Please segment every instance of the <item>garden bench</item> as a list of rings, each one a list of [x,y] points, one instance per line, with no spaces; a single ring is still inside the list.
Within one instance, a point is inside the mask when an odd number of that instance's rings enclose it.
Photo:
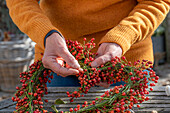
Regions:
[[[87,94],[83,97],[75,99],[73,103],[70,104],[69,101],[69,99],[66,94],[66,91],[73,91],[77,88],[75,87],[49,87],[48,90],[49,94],[44,97],[49,100],[48,104],[45,104],[45,109],[52,111],[51,106],[55,101],[55,100],[60,98],[61,99],[65,102],[67,102],[67,103],[59,105],[56,105],[57,109],[60,110],[67,110],[71,107],[73,107],[77,105],[78,104],[82,104],[86,99],[86,101],[90,101],[96,98],[95,97],[95,96],[99,96],[103,94],[107,89],[105,89],[101,87],[97,87],[91,88],[91,89],[88,94]],[[135,112],[136,113],[150,113],[154,110],[158,112],[159,113],[170,113],[170,96],[167,96],[165,92],[165,86],[155,86],[153,89],[155,90],[148,95],[150,99],[150,100],[147,101],[141,104],[138,104],[142,107],[137,109],[136,104],[133,109]],[[12,102],[11,99],[7,99],[5,100],[0,102],[0,113],[12,113],[15,109],[15,103]]]

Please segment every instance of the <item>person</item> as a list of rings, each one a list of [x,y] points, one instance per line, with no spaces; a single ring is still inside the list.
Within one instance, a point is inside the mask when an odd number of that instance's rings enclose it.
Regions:
[[[152,42],[151,37],[154,32],[164,19],[169,11],[170,4],[170,0],[42,0],[38,3],[39,0],[6,0],[11,16],[14,22],[19,28],[22,31],[28,35],[33,41],[37,43],[35,47],[35,60],[43,58],[42,59],[44,67],[48,68],[52,70],[59,75],[58,82],[54,81],[54,83],[62,84],[63,79],[72,83],[77,82],[66,79],[70,75],[74,75],[78,73],[82,70],[78,63],[68,50],[64,38],[67,39],[76,40],[82,43],[84,36],[88,40],[93,37],[97,40],[94,41],[98,44],[98,49],[93,51],[97,51],[98,55],[96,59],[91,63],[92,67],[96,67],[109,61],[116,56],[126,56],[127,60],[133,62],[144,59],[148,60],[153,61],[153,57]],[[55,60],[56,57],[61,57],[73,68],[65,68],[60,66]],[[107,87],[111,84],[101,83],[100,86]],[[44,53],[43,57],[40,53]]]

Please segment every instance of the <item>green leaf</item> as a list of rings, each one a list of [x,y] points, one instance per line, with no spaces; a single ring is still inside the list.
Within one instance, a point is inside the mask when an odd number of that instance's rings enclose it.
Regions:
[[[56,108],[56,106],[52,105],[51,107],[56,113],[60,113],[59,112]]]
[[[62,104],[66,104],[60,99],[57,99],[55,102],[56,105]]]

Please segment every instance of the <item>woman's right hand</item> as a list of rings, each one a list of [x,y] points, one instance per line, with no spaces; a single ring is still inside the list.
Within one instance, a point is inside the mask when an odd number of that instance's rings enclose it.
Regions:
[[[63,77],[65,77],[69,75],[75,75],[79,73],[79,71],[83,71],[82,70],[79,65],[78,62],[74,57],[69,51],[66,45],[66,43],[64,39],[57,33],[54,33],[50,35],[46,40],[46,45],[43,58],[42,59],[42,60],[44,67],[50,69],[57,74]],[[61,64],[57,63],[56,58],[58,57],[62,57],[71,68],[66,68],[61,66]]]

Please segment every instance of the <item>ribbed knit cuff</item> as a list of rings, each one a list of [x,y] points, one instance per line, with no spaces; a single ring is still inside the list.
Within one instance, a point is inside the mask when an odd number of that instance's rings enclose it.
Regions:
[[[121,46],[123,52],[122,54],[123,56],[126,52],[127,51],[129,50],[131,46],[137,39],[137,35],[135,31],[129,27],[127,26],[119,25],[117,26],[112,29],[103,37],[99,43],[99,44],[104,43],[108,43],[106,42],[111,43],[109,42],[115,43]]]
[[[25,32],[31,39],[39,45],[39,47],[40,47],[44,50],[45,48],[44,43],[44,39],[49,32],[53,30],[55,30],[59,32],[60,32],[57,28],[52,25],[50,21],[44,21],[44,19],[39,19],[38,21],[38,18],[35,22],[31,22],[35,24],[31,24],[29,29],[30,29],[29,32]]]
[[[63,37],[60,32],[59,32],[56,30],[50,30],[52,31],[48,32],[44,39],[44,48],[46,44],[46,39],[53,33],[57,33],[62,37]]]

